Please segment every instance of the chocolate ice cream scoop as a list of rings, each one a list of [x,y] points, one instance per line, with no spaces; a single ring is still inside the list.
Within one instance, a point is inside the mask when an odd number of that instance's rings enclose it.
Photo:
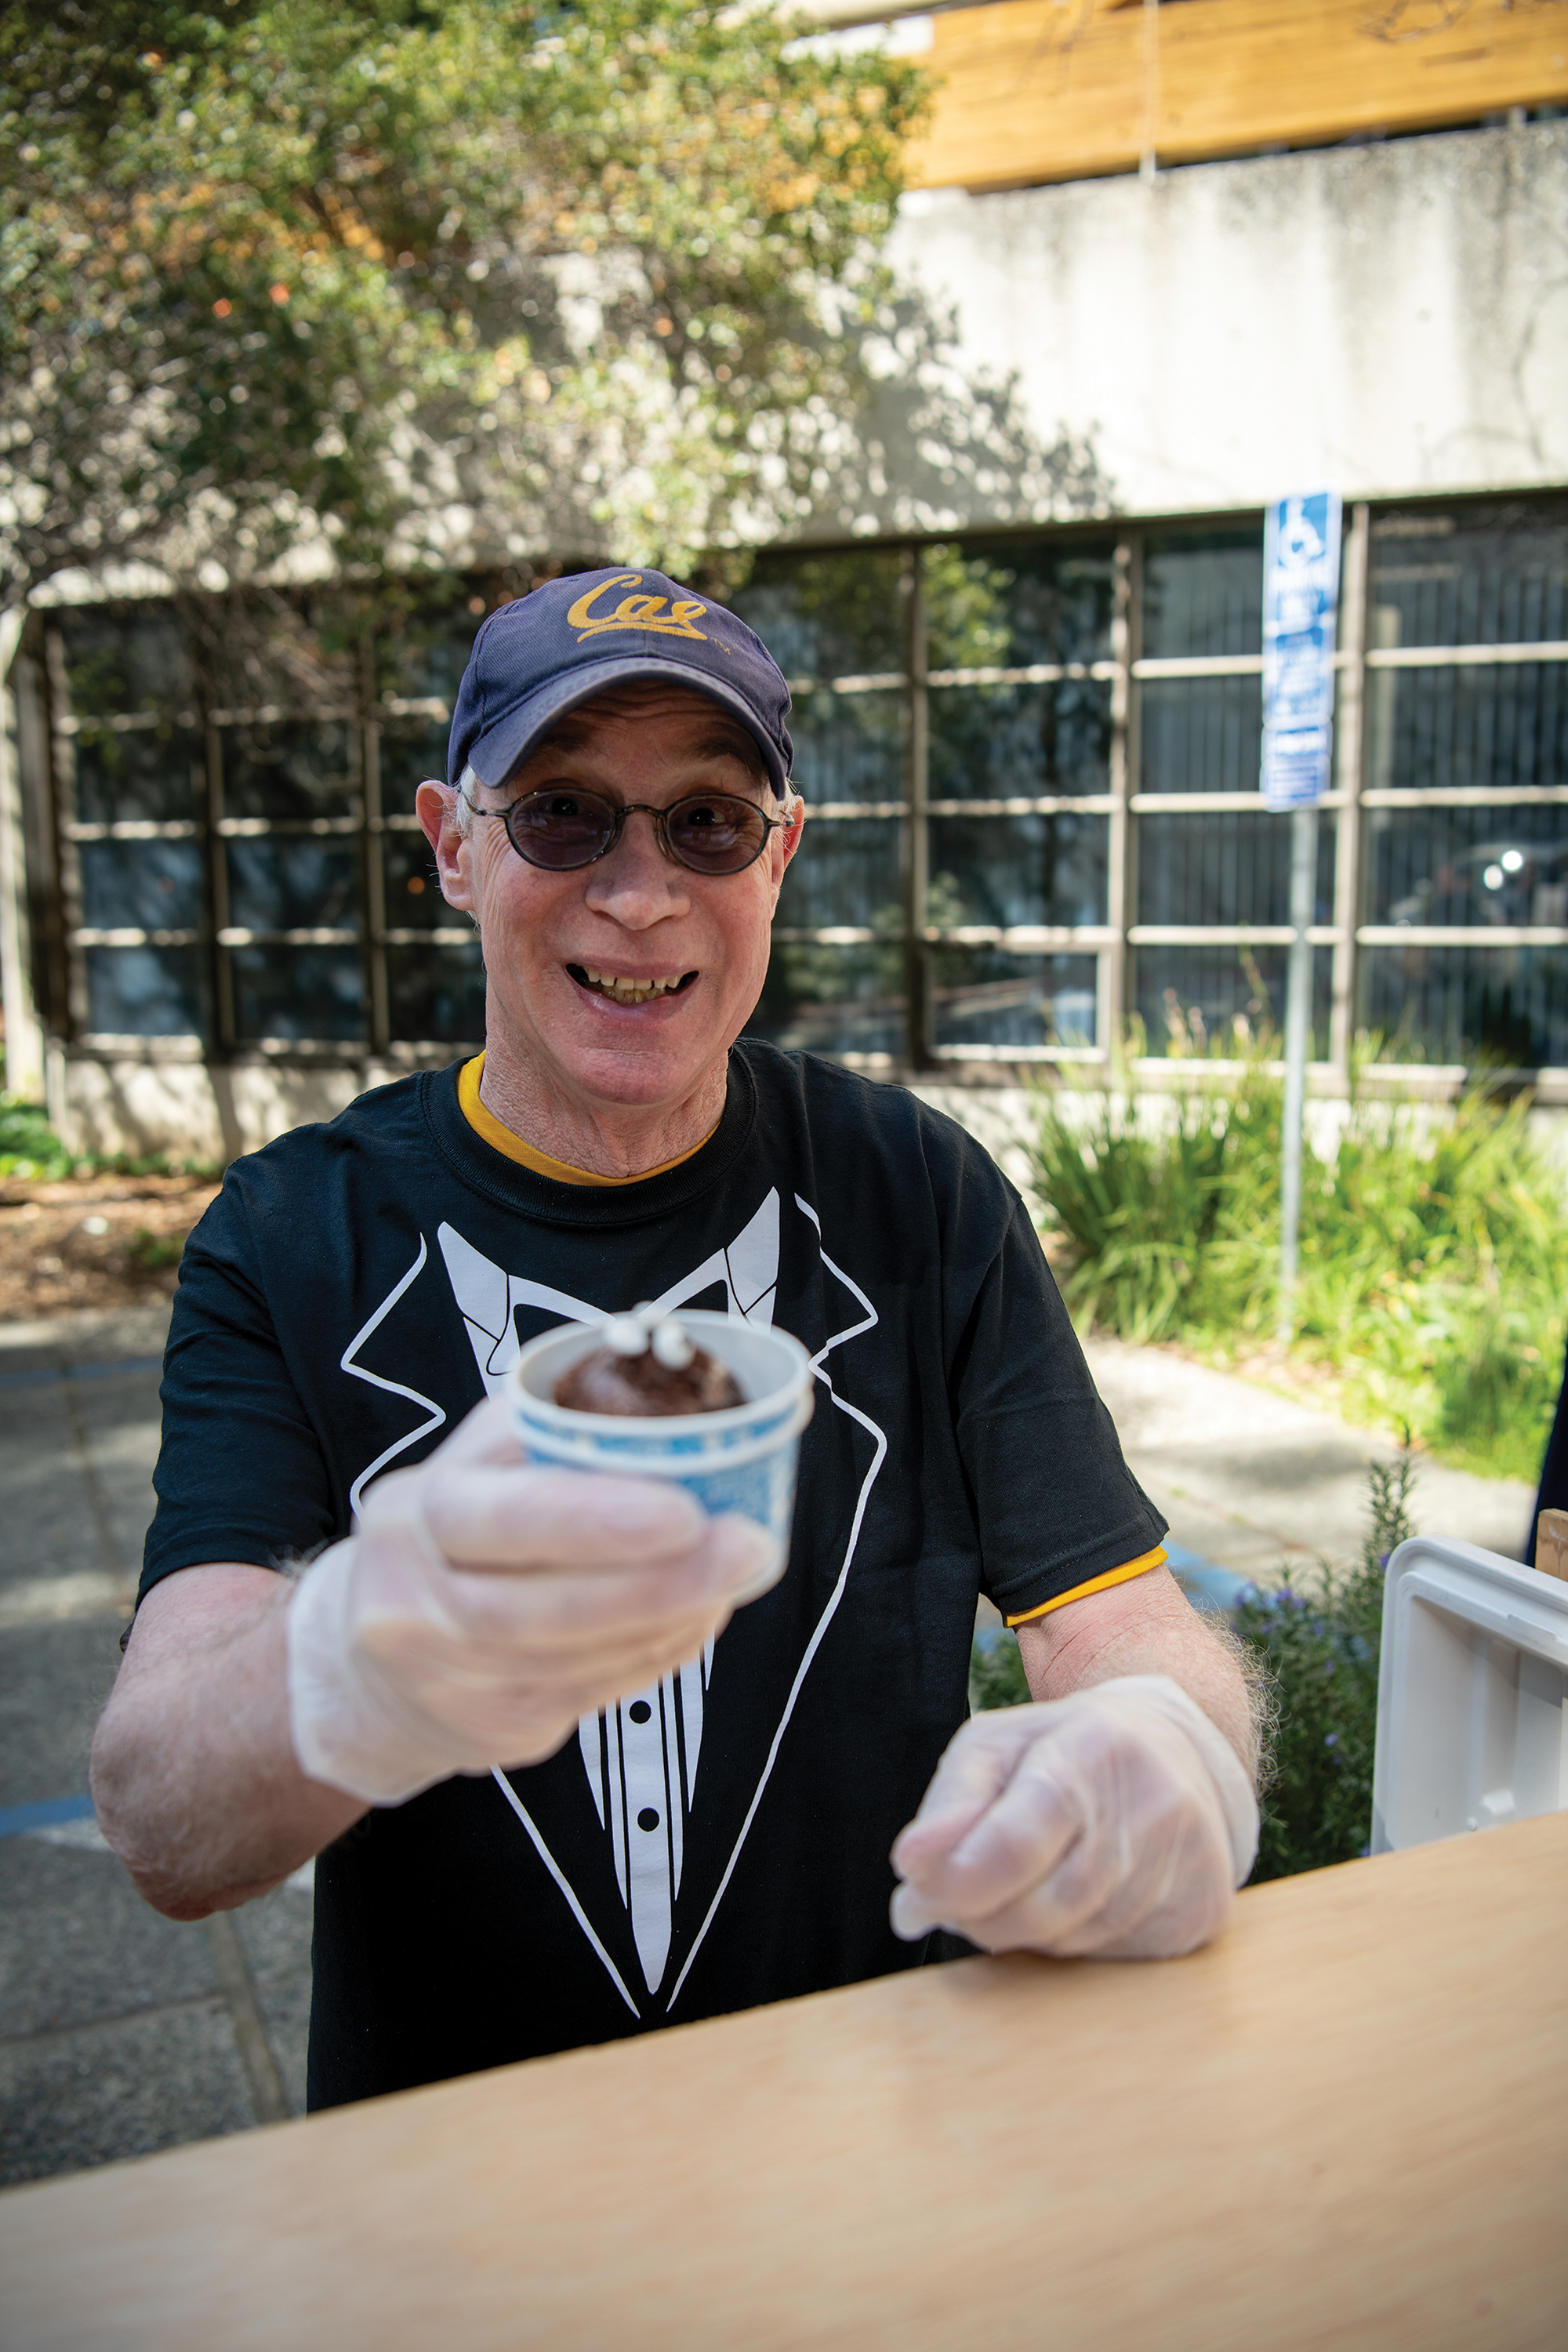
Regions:
[[[565,1409],[607,1415],[642,1417],[672,1416],[720,1411],[744,1403],[745,1399],[727,1368],[692,1342],[673,1317],[652,1323],[642,1314],[617,1318],[606,1328],[607,1344],[581,1359],[554,1383],[553,1402]]]

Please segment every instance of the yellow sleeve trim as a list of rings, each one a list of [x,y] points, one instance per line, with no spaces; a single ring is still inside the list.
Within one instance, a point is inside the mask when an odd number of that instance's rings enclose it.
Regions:
[[[483,1052],[463,1066],[458,1077],[458,1104],[468,1123],[481,1139],[510,1160],[555,1181],[584,1187],[614,1187],[640,1182],[672,1170],[704,1148],[715,1129],[689,1150],[656,1167],[620,1178],[581,1170],[542,1153],[521,1139],[499,1120],[479,1097],[485,1056]]]
[[[1167,1554],[1163,1546],[1158,1546],[1149,1552],[1102,1574],[1031,1611],[1005,1618],[1005,1623],[1011,1628],[1036,1622],[1056,1610],[1119,1585],[1166,1563]]]

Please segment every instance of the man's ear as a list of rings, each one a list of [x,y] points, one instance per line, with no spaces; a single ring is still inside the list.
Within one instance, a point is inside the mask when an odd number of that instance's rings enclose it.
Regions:
[[[470,838],[460,833],[457,819],[457,789],[427,780],[418,786],[416,806],[418,819],[434,852],[442,895],[448,904],[464,910],[472,911],[472,889],[469,867]]]
[[[770,918],[776,910],[785,869],[799,846],[805,814],[805,804],[797,793],[790,793],[783,797],[782,809],[784,822],[782,829],[769,834],[766,856],[771,891]]]
[[[799,848],[806,814],[806,804],[798,792],[792,792],[784,807],[785,828],[779,836],[783,851],[782,873]]]

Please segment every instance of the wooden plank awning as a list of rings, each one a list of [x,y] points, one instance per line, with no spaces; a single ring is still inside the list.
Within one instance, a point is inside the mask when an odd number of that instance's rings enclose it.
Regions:
[[[910,153],[910,185],[993,188],[1130,171],[1152,155],[1163,164],[1475,121],[1510,109],[1568,102],[1568,0],[1009,0],[936,14],[929,64],[939,83],[931,132]]]

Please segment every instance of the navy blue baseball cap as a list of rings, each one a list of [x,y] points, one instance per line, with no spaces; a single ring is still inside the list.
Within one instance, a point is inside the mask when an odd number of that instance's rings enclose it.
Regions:
[[[789,785],[794,752],[786,724],[792,701],[784,674],[755,634],[733,614],[657,571],[608,568],[552,580],[493,612],[479,631],[453,709],[447,777],[456,786],[467,767],[492,788],[505,783],[532,747],[560,717],[608,688],[636,680],[672,681],[704,693],[733,715],[757,740],[775,792],[782,797]]]

